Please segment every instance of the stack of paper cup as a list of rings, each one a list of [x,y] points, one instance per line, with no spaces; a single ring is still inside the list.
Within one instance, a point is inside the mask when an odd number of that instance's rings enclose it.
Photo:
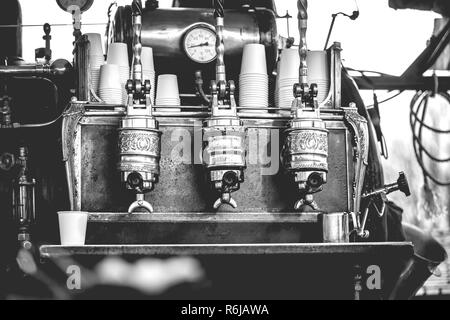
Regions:
[[[142,52],[142,57],[143,77],[143,81],[149,80],[151,84],[151,98],[153,103],[155,103],[155,96],[156,90],[155,86],[156,82],[156,76],[154,64],[153,49],[149,47],[143,47]]]
[[[278,74],[275,92],[275,100],[277,108],[287,109],[291,109],[294,98],[294,85],[299,83],[299,74],[300,62],[299,51],[296,49],[285,49],[281,54],[277,69]],[[287,111],[282,111],[283,114]]]
[[[158,107],[158,111],[163,112],[180,112],[182,109],[172,108],[161,108],[159,107],[167,106],[172,107],[181,105],[180,97],[179,92],[178,80],[176,75],[168,74],[163,75],[159,75],[158,79],[156,97],[156,106]]]
[[[112,104],[121,105],[123,102],[123,90],[120,78],[120,66],[111,64],[106,64],[101,67],[100,72],[100,76],[99,93],[100,97],[104,102],[108,104]]]
[[[89,41],[90,41],[89,62],[90,67],[89,68],[91,84],[91,88],[96,94],[98,93],[100,74],[100,68],[104,63],[104,58],[103,47],[101,37],[101,35],[96,33],[88,33],[87,36]]]
[[[239,106],[242,108],[240,112],[252,112],[256,113],[267,112],[269,96],[268,88],[269,86],[269,78],[267,72],[267,66],[265,46],[260,44],[249,44],[244,47],[241,70],[239,81]]]
[[[119,76],[122,89],[122,103],[126,105],[127,99],[127,93],[125,89],[125,85],[130,78],[130,70],[128,52],[128,48],[127,44],[123,43],[111,43],[108,50],[107,63],[110,64],[119,66]]]
[[[327,97],[329,93],[330,87],[330,72],[328,60],[326,51],[309,51],[307,60],[308,68],[308,80],[309,84],[317,84],[318,88],[318,102],[320,103],[324,102]]]

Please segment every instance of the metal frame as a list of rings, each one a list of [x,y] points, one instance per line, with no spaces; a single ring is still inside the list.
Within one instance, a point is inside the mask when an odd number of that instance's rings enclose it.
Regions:
[[[114,110],[114,106],[109,106],[98,104],[88,104],[81,102],[74,102],[64,115],[62,130],[63,150],[63,161],[65,162],[71,210],[78,211],[82,209],[81,188],[80,180],[81,178],[81,139],[82,127],[88,125],[118,125],[119,121],[124,114],[124,111],[118,109]],[[285,116],[277,114],[265,114],[259,115],[242,113],[241,116],[247,128],[285,129],[289,118]],[[181,115],[178,112],[177,116],[163,113],[155,113],[161,127],[194,127],[195,123],[201,122],[209,115],[206,113],[192,113],[186,112]],[[351,141],[349,138],[350,133],[344,121],[345,111],[338,109],[322,109],[322,117],[326,124],[328,129],[342,130],[346,130],[347,134],[347,141]],[[353,182],[353,168],[347,176],[347,183],[350,187]],[[348,199],[353,198],[350,189]],[[348,166],[352,165],[351,159],[348,159]],[[347,142],[347,148],[351,147]],[[107,106],[110,110],[106,110]]]
[[[327,51],[330,64],[330,91],[326,99],[321,103],[320,108],[330,108],[339,109],[341,106],[341,94],[342,82],[341,84],[342,76],[341,53],[342,50],[340,42],[335,42]]]

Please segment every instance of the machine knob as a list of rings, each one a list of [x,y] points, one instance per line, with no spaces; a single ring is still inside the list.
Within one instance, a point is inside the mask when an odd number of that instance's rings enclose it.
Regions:
[[[389,185],[387,185],[382,188],[369,193],[363,195],[362,198],[372,198],[376,196],[380,196],[380,195],[385,198],[388,195],[394,192],[399,191],[405,194],[406,197],[410,197],[411,193],[408,181],[406,176],[404,172],[400,172],[397,182]]]
[[[129,186],[131,188],[135,190],[142,190],[143,188],[143,180],[142,175],[137,172],[130,173],[127,179],[127,183]]]
[[[412,194],[411,193],[409,185],[408,180],[404,172],[401,172],[397,181],[398,186],[399,190],[400,191],[405,194],[406,197],[408,197]]]
[[[315,189],[319,188],[324,184],[324,180],[321,174],[317,172],[313,172],[308,178],[307,184],[311,189]]]
[[[15,159],[14,155],[7,153],[0,155],[0,169],[5,171],[9,171],[10,170],[14,167],[15,163]]]
[[[47,40],[47,38],[50,34],[51,32],[51,28],[50,24],[46,23],[45,23],[43,27],[44,32],[46,36],[45,38],[44,36],[44,40]],[[51,40],[51,37],[50,38]]]
[[[223,177],[223,183],[225,187],[232,187],[238,184],[239,180],[239,178],[236,172],[232,171],[229,171],[225,173]]]

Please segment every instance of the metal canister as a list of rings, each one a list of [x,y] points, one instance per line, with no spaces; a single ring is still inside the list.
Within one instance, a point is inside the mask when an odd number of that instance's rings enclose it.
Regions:
[[[283,164],[286,171],[293,177],[299,192],[300,198],[295,205],[295,210],[303,210],[306,204],[318,212],[319,208],[312,195],[323,190],[323,185],[327,183],[328,163],[328,132],[323,121],[320,117],[320,111],[318,107],[312,108],[307,108],[301,105],[301,102],[297,98],[297,107],[295,108],[294,117],[289,123],[288,127],[285,132],[285,142],[283,150]]]
[[[242,170],[246,167],[245,141],[246,137],[246,132],[241,120],[229,119],[231,120],[222,120],[208,120],[204,128],[204,153],[203,160],[207,169],[211,170],[224,168]]]
[[[296,116],[290,123],[289,128],[285,131],[286,137],[286,141],[283,153],[284,166],[287,171],[294,173],[299,173],[304,172],[308,173],[317,172],[322,175],[325,182],[328,169],[328,132],[323,121],[318,114],[318,110],[305,110],[299,109]]]
[[[204,123],[203,134],[203,163],[208,174],[208,178],[212,186],[221,196],[217,202],[213,205],[216,210],[223,204],[228,204],[235,208],[238,207],[236,203],[231,197],[231,193],[240,190],[240,184],[244,182],[244,171],[246,168],[246,137],[247,133],[242,121],[237,117],[213,117]],[[230,113],[235,112],[235,108],[232,108]]]
[[[335,213],[331,214],[322,214],[323,238],[323,243],[348,243],[350,238],[349,227],[349,215],[346,213]]]
[[[127,183],[128,189],[136,189],[129,180],[131,174],[139,174],[142,178],[142,184],[139,191],[145,193],[153,190],[155,185],[158,181],[160,173],[160,167],[159,162],[161,154],[161,134],[158,122],[152,117],[136,114],[134,115],[129,115],[122,120],[119,131],[119,145],[120,161],[118,167],[121,172],[123,182]]]

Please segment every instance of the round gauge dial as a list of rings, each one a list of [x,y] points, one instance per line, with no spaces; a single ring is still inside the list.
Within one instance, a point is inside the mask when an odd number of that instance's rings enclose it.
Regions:
[[[188,31],[184,39],[184,49],[188,57],[195,62],[200,63],[208,63],[216,59],[216,35],[215,31],[205,26],[198,26]]]
[[[94,1],[95,0],[56,0],[56,1],[60,8],[64,10],[64,11],[68,11],[68,9],[72,6],[77,6],[80,8],[81,12],[84,12],[88,10],[92,5]]]

